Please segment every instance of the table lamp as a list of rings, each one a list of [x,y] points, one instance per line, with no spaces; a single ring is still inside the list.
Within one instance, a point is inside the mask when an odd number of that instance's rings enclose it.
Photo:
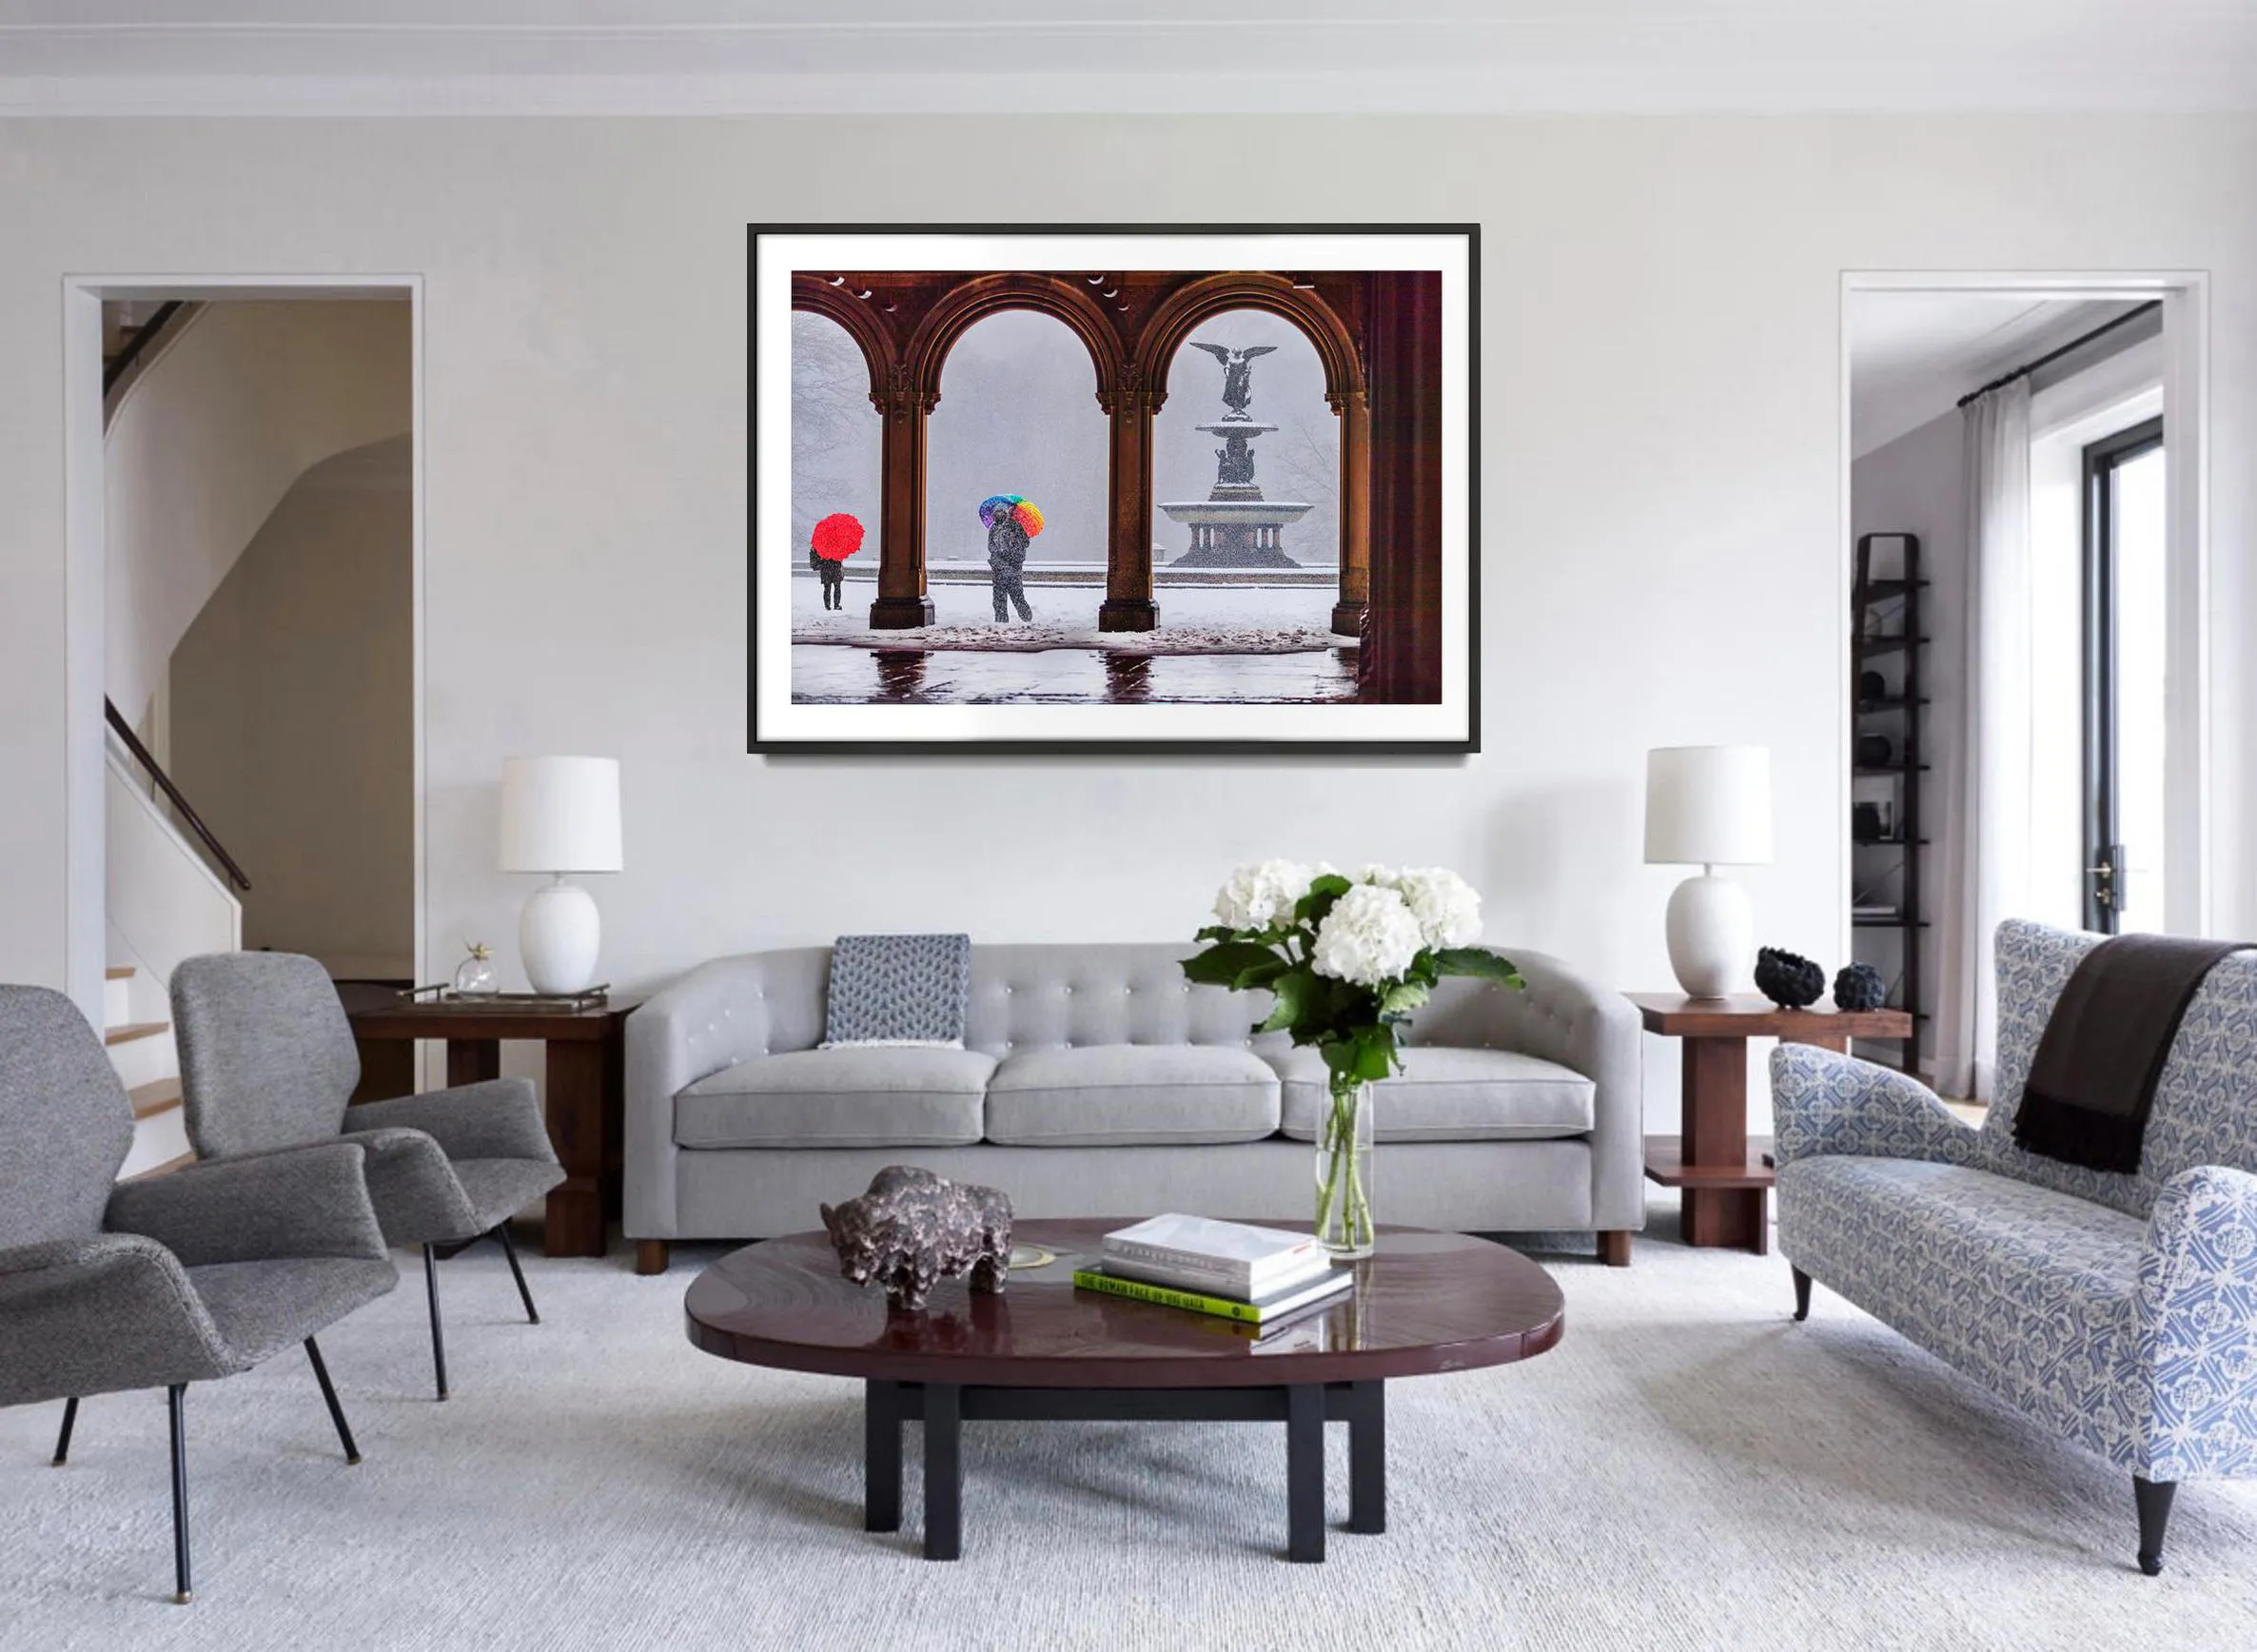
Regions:
[[[583,992],[595,983],[600,934],[599,914],[590,893],[564,880],[571,874],[617,873],[623,869],[618,762],[605,757],[546,756],[506,758],[502,771],[500,842],[500,871],[550,875],[555,880],[527,898],[520,922],[520,954],[528,979],[536,993],[562,995]]]
[[[1702,872],[1679,883],[1667,905],[1666,931],[1671,965],[1683,991],[1692,997],[1724,997],[1748,980],[1755,948],[1751,909],[1744,890],[1713,871],[1718,865],[1767,863],[1772,856],[1772,804],[1768,748],[1731,745],[1661,748],[1649,751],[1647,762],[1644,855],[1646,864],[1698,864]]]

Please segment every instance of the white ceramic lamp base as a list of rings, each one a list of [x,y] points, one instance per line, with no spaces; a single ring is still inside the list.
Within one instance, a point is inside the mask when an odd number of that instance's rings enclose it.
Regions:
[[[1749,982],[1755,947],[1751,906],[1744,891],[1728,879],[1706,871],[1680,882],[1668,902],[1666,920],[1667,944],[1672,968],[1684,993],[1693,997],[1724,997]]]
[[[595,983],[600,938],[599,914],[592,895],[585,890],[559,880],[532,894],[522,911],[520,929],[520,954],[529,982],[536,993],[560,995],[583,992]]]

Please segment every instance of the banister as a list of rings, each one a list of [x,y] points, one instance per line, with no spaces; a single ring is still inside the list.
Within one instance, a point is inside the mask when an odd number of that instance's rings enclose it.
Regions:
[[[149,752],[116,707],[106,696],[105,710],[107,723],[119,737],[130,755],[147,772],[206,850],[216,859],[232,884],[241,892],[249,892],[251,881]]]
[[[117,356],[106,364],[103,388],[106,396],[116,387],[140,355],[146,351],[171,320],[184,309],[184,301],[167,301],[158,305],[147,323],[140,326]]]

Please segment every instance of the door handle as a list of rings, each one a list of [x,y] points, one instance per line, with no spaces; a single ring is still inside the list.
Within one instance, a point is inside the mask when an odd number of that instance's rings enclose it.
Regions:
[[[2111,911],[2120,910],[2118,881],[2123,854],[2121,845],[2110,845],[2099,863],[2086,869],[2093,880],[2093,900],[2101,907]]]

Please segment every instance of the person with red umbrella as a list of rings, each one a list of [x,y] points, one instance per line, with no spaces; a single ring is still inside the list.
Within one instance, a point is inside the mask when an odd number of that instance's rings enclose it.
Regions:
[[[1031,538],[1043,531],[1044,518],[1039,508],[1020,495],[991,496],[979,506],[980,519],[989,531],[989,553],[994,618],[998,624],[1010,620],[1010,607],[1015,607],[1020,620],[1030,621],[1033,616],[1023,587],[1024,567]]]
[[[863,525],[852,514],[834,513],[820,520],[813,530],[810,562],[821,582],[822,606],[827,610],[843,609],[844,560],[859,549],[865,537]]]

